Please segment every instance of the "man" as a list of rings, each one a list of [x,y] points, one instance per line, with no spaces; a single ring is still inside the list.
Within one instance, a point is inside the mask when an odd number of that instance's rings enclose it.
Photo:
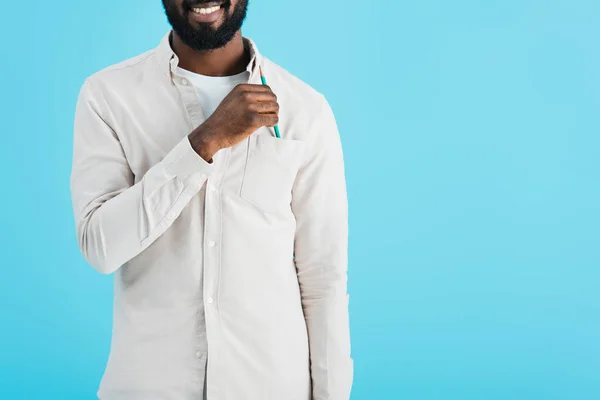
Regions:
[[[173,29],[154,50],[94,74],[83,84],[76,109],[71,188],[79,245],[87,261],[102,274],[115,273],[114,322],[110,356],[97,396],[105,400],[203,399],[216,400],[348,400],[353,374],[349,334],[347,282],[347,203],[342,150],[334,116],[326,98],[260,54],[253,41],[240,34],[248,1],[162,0]],[[260,67],[271,86],[260,84]],[[278,123],[280,138],[273,130]]]

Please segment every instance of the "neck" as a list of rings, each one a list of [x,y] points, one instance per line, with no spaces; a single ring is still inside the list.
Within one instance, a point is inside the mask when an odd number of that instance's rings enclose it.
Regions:
[[[233,39],[223,47],[217,49],[206,51],[197,51],[185,44],[174,31],[171,44],[174,52],[179,57],[179,67],[201,75],[214,76],[228,76],[237,74],[243,72],[246,68],[250,60],[250,54],[245,48],[243,38],[240,29],[235,35]]]

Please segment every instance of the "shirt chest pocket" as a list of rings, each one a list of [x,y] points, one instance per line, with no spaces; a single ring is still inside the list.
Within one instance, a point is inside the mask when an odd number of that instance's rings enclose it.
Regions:
[[[305,141],[275,138],[268,130],[258,132],[250,138],[248,154],[243,174],[243,178],[240,191],[240,197],[266,212],[280,212],[289,210],[293,185],[304,155]]]

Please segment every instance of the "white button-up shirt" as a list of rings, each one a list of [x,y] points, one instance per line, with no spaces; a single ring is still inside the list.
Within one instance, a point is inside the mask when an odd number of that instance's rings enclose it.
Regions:
[[[249,83],[260,83],[258,68],[260,64],[280,103],[280,140],[271,128],[263,127],[235,146],[218,151],[209,164],[192,149],[187,135],[205,120],[195,88],[174,72],[179,62],[166,36],[156,49],[92,75],[82,86],[76,110],[71,188],[79,247],[89,264],[102,273],[115,273],[113,338],[108,363],[97,395],[104,400],[200,399],[217,400],[348,400],[354,367],[350,354],[347,283],[347,202],[342,147],[334,116],[324,96],[260,54],[249,38],[252,59],[247,68]]]

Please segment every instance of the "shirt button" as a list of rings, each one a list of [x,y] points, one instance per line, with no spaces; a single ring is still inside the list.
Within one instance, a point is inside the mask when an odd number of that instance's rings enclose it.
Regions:
[[[210,189],[212,193],[216,193],[216,191],[217,191],[215,187],[211,187]]]
[[[198,351],[196,353],[196,357],[198,358],[202,358],[202,354],[203,356],[202,352]]]
[[[208,243],[209,247],[214,247],[215,246],[215,242],[213,241],[211,241]]]
[[[210,296],[207,300],[208,303],[211,304],[213,303],[213,298],[211,297]]]
[[[185,86],[189,83],[188,82],[186,79],[181,79],[181,84]]]

